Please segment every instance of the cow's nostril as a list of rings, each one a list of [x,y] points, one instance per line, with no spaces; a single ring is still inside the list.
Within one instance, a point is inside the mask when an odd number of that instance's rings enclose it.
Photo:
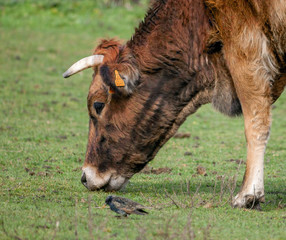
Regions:
[[[87,174],[83,173],[81,179],[82,184],[86,187],[87,187],[87,182],[86,175]]]

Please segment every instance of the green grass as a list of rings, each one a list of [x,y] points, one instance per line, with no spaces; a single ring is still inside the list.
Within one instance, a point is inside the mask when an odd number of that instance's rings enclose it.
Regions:
[[[88,118],[86,107],[86,99],[92,71],[88,70],[70,79],[64,79],[60,76],[73,62],[91,53],[100,37],[117,37],[125,40],[130,37],[139,21],[145,15],[146,3],[127,9],[123,7],[109,7],[99,1],[11,1],[5,0],[0,3],[0,153],[0,239],[186,239],[194,237],[198,239],[286,239],[285,187],[286,175],[285,165],[286,151],[286,94],[282,95],[275,105],[271,135],[265,158],[265,179],[266,201],[261,212],[237,209],[232,209],[229,203],[235,181],[232,176],[237,175],[236,193],[242,181],[245,165],[240,166],[229,159],[245,159],[246,153],[242,118],[230,119],[216,112],[209,106],[204,106],[194,115],[189,117],[179,131],[192,133],[191,139],[171,139],[150,164],[153,168],[166,167],[172,168],[171,174],[136,174],[126,189],[116,193],[151,207],[149,216],[131,216],[125,219],[117,219],[110,210],[101,208],[108,193],[87,191],[80,182],[81,171],[87,142]],[[198,176],[195,171],[198,165],[205,166],[208,176]],[[191,156],[183,155],[187,151],[192,152]]]

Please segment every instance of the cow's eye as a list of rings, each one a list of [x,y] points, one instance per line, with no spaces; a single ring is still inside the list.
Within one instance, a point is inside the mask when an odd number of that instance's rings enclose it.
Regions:
[[[94,105],[94,109],[95,109],[97,114],[100,114],[103,109],[105,105],[104,103],[100,102],[94,102],[93,107]]]

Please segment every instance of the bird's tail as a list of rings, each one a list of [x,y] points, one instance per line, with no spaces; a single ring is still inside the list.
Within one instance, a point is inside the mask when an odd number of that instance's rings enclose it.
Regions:
[[[140,215],[145,215],[149,213],[147,212],[142,209],[138,209],[134,211],[135,214]]]

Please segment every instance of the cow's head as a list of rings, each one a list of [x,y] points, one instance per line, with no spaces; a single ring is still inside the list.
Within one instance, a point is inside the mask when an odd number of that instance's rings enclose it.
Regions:
[[[118,190],[124,186],[133,175],[141,170],[155,155],[163,144],[169,139],[186,116],[181,117],[180,112],[188,113],[184,108],[193,96],[200,92],[196,85],[191,84],[185,80],[191,76],[184,76],[174,73],[175,69],[163,70],[160,66],[158,69],[152,68],[145,70],[138,62],[129,48],[113,40],[103,40],[96,49],[93,56],[80,60],[64,73],[64,78],[89,67],[94,67],[93,81],[90,86],[87,101],[88,110],[90,118],[88,143],[81,181],[90,190],[104,189],[109,190]]]

